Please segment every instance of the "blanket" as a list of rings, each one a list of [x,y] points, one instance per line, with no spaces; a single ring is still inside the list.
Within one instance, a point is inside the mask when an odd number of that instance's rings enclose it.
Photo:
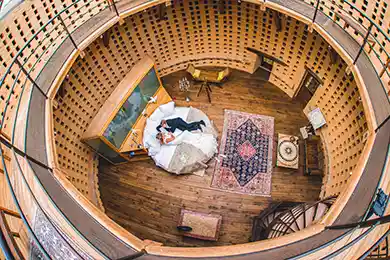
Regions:
[[[191,173],[206,167],[206,163],[212,158],[217,151],[217,133],[212,123],[206,115],[201,111],[192,107],[174,107],[174,104],[168,103],[157,108],[151,116],[147,120],[144,132],[144,147],[148,149],[148,152],[158,166],[169,172],[177,174],[182,174]],[[186,131],[183,132],[178,129],[174,132],[175,140],[167,145],[161,145],[156,138],[157,131],[156,128],[160,123],[162,119],[170,119],[170,118],[180,117],[189,122],[204,120],[206,126],[202,126],[203,132],[199,131],[190,132]]]

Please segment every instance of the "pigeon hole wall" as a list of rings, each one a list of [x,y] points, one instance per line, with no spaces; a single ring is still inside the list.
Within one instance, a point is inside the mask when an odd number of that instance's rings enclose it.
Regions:
[[[332,1],[321,1],[321,5],[320,9],[345,30],[361,44],[363,43],[364,36],[370,25],[369,19],[377,25],[372,27],[371,33],[375,38],[375,40],[371,40],[365,49],[369,53],[370,59],[377,71],[380,75],[389,97],[390,95],[390,78],[388,74],[383,72],[384,66],[390,67],[390,59],[387,54],[390,54],[390,47],[387,43],[390,38],[390,3],[386,0],[334,0]],[[314,7],[317,1],[310,0],[303,0]],[[352,22],[361,25],[359,26],[352,26]],[[358,27],[360,27],[359,32],[354,29]],[[342,18],[346,17],[347,21]],[[357,11],[358,8],[362,12]],[[374,51],[370,51],[371,47]],[[353,8],[352,6],[356,7],[357,9]],[[341,16],[337,14],[342,14]]]
[[[291,18],[283,17],[283,30],[278,33],[275,28],[274,13],[269,10],[262,12],[258,5],[231,1],[226,4],[225,14],[219,14],[217,5],[210,2],[189,1],[170,5],[166,10],[166,19],[160,19],[157,7],[127,18],[123,25],[117,25],[109,30],[110,39],[108,48],[104,46],[102,39],[95,40],[86,50],[86,56],[76,61],[57,95],[59,107],[54,113],[57,151],[59,164],[67,170],[70,179],[84,194],[87,190],[89,175],[98,172],[95,158],[93,173],[89,167],[92,159],[92,152],[79,140],[91,120],[105,100],[134,64],[146,54],[153,58],[162,76],[177,71],[185,69],[191,63],[197,66],[227,66],[252,73],[257,57],[245,49],[250,47],[283,60],[288,66],[275,65],[270,81],[292,97],[298,89],[307,66],[324,81],[323,87],[318,90],[308,106],[321,108],[328,122],[322,131],[323,138],[327,140],[327,152],[330,162],[324,178],[323,197],[338,194],[343,190],[364,146],[362,139],[367,127],[358,90],[353,78],[345,74],[346,65],[342,60],[332,65],[327,43],[316,33],[310,33],[303,24]]]
[[[58,18],[53,18],[58,14],[66,7],[70,6],[68,9],[60,14],[68,28],[71,32],[81,24],[107,7],[107,3],[102,0],[92,1],[84,0],[74,3],[74,1],[52,0],[39,0],[35,1],[24,1],[8,14],[0,21],[0,76],[3,80],[3,84],[0,89],[0,118],[1,126],[0,133],[10,141],[14,141],[15,145],[22,150],[24,149],[24,140],[17,140],[18,136],[14,137],[12,133],[15,125],[26,119],[26,111],[19,111],[19,101],[26,102],[31,98],[32,84],[21,69],[18,64],[14,61],[19,53],[18,59],[25,69],[33,79],[38,78],[43,68],[50,57],[55,52],[58,47],[66,38],[66,34]],[[92,197],[88,196],[88,192],[96,187],[89,187],[91,184],[84,183],[82,186],[78,185],[78,189],[85,195],[93,201],[96,201]],[[73,168],[79,168],[79,161],[87,160],[86,157],[79,159],[76,154],[71,160],[68,160],[68,167]],[[46,25],[51,18],[53,22]],[[3,171],[1,163],[0,165],[1,171]],[[89,163],[92,164],[90,159]]]
[[[324,181],[323,196],[337,194],[342,191],[364,147],[363,136],[367,129],[366,121],[356,85],[353,80],[345,74],[346,64],[340,60],[335,64],[331,64],[328,45],[318,34],[309,32],[304,24],[288,17],[282,16],[282,30],[277,32],[275,24],[275,12],[270,10],[262,11],[259,5],[244,2],[226,1],[222,14],[216,1],[174,1],[166,9],[166,16],[160,17],[158,7],[127,17],[123,25],[116,25],[109,30],[110,39],[108,47],[104,47],[102,40],[98,39],[85,50],[86,57],[77,59],[56,96],[59,106],[54,111],[55,135],[58,164],[68,174],[67,178],[85,195],[93,202],[98,197],[97,180],[97,161],[89,148],[79,141],[82,134],[101,105],[115,87],[137,61],[147,54],[154,58],[161,76],[186,68],[190,62],[196,66],[227,66],[251,73],[255,70],[257,63],[257,56],[245,49],[250,47],[283,60],[288,66],[275,64],[270,81],[280,88],[292,98],[297,91],[306,67],[314,71],[324,82],[323,87],[318,90],[308,106],[317,106],[321,108],[328,122],[327,127],[322,130],[323,138],[327,140],[328,168]],[[2,20],[0,30],[0,74],[4,75],[16,54],[20,51],[23,55],[21,61],[26,62],[25,67],[34,78],[38,76],[47,59],[65,36],[58,22],[48,26],[44,31],[38,32],[42,26],[65,6],[71,5],[71,1],[48,0],[50,1],[25,1]],[[14,65],[8,74],[0,91],[0,107],[2,115],[2,131],[5,135],[10,136],[15,119],[16,108],[22,94],[23,85],[27,81],[25,75]],[[107,7],[104,1],[81,1],[63,14],[64,18],[70,15],[69,19],[65,20],[71,31],[76,25]],[[375,21],[384,25],[388,24],[388,7],[383,14],[384,1],[375,1],[374,5],[379,4]],[[363,1],[357,1],[367,8],[367,14],[373,15],[375,10],[371,8]],[[81,18],[77,11],[83,3],[83,12],[89,14]],[[27,41],[35,34],[36,38],[22,50]],[[4,112],[6,101],[10,104]],[[27,89],[23,95],[29,95]]]

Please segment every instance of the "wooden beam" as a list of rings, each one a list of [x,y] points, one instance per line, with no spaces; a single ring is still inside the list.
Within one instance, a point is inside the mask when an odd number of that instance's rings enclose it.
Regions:
[[[4,236],[6,242],[11,252],[11,253],[15,258],[16,259],[25,259],[20,250],[13,236],[14,232],[11,231],[6,219],[4,211],[0,211],[0,228]]]
[[[10,136],[8,135],[0,129],[0,135],[1,135],[6,139],[9,141],[11,140]]]
[[[259,56],[263,56],[274,61],[274,62],[279,63],[279,64],[284,66],[288,66],[284,61],[276,57],[272,56],[269,55],[263,52],[256,49],[250,47],[246,47],[245,49],[250,52],[254,53]]]
[[[14,217],[21,218],[20,214],[16,212],[0,206],[0,212],[4,212],[6,214]]]
[[[158,5],[158,19],[161,20],[166,20],[168,19],[166,15],[166,11],[167,7],[165,3]]]

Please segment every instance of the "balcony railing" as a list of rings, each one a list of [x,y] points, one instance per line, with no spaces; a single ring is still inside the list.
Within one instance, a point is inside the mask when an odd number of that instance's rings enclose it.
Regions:
[[[339,26],[350,33],[350,35],[358,41],[361,46],[361,48],[367,51],[379,77],[384,81],[390,80],[390,55],[389,53],[390,49],[385,47],[381,42],[390,42],[390,36],[374,21],[361,10],[348,0],[341,1],[344,4],[331,4],[332,2],[318,0],[317,2],[319,10]],[[357,11],[358,16],[354,15],[352,11]],[[357,60],[359,56],[355,57],[355,61]],[[312,1],[304,0],[308,2]],[[387,93],[390,90],[386,90]]]
[[[2,236],[1,240],[2,244],[1,248],[6,248],[3,251],[7,253],[7,256],[11,255],[14,256],[19,259],[24,259],[24,258],[16,242],[15,237],[20,237],[19,233],[15,231],[12,231],[7,220],[6,215],[16,218],[21,218],[19,214],[11,210],[5,209],[7,208],[0,207],[0,231]]]
[[[109,13],[118,14],[117,9],[113,8],[114,2],[102,0],[77,0],[64,7],[64,8],[42,24],[24,44],[21,48],[16,47],[15,54],[11,52],[11,61],[2,75],[0,81],[0,89],[3,93],[7,93],[4,99],[0,101],[0,108],[2,112],[0,118],[0,155],[2,162],[2,171],[5,175],[7,183],[14,202],[19,212],[14,214],[21,218],[27,230],[29,237],[40,252],[41,256],[46,259],[51,259],[50,255],[45,249],[40,240],[35,235],[31,225],[24,214],[19,202],[21,198],[18,198],[7,167],[6,158],[10,159],[3,154],[5,150],[11,151],[11,154],[17,154],[40,165],[49,170],[51,170],[45,163],[35,159],[27,154],[26,149],[27,124],[24,125],[24,129],[18,129],[21,118],[18,116],[23,102],[27,103],[27,116],[21,120],[28,120],[28,113],[30,113],[30,104],[32,97],[32,89],[35,88],[47,99],[47,90],[42,89],[38,81],[43,70],[46,66],[50,66],[49,61],[66,41],[70,41],[74,48],[78,49],[77,43],[72,36],[80,27],[84,25],[92,18],[104,11]],[[12,238],[17,234],[7,229],[7,223],[3,221],[2,232],[5,239],[4,255],[12,255],[16,258],[23,259],[17,245]],[[18,163],[20,175],[14,179],[25,184],[21,184],[30,196],[34,197],[33,193],[28,184],[23,173],[23,170]],[[16,107],[12,106],[10,101],[15,92],[20,93]],[[23,140],[19,140],[17,130],[22,130]],[[0,218],[1,218],[4,211],[0,211]],[[140,252],[135,255],[139,256]],[[28,98],[21,98],[27,96]]]
[[[77,0],[66,6],[52,17],[45,21],[22,46],[15,49],[15,54],[11,54],[11,61],[3,75],[0,81],[0,89],[9,94],[0,104],[0,108],[3,113],[0,120],[0,136],[3,149],[0,150],[4,172],[12,196],[19,213],[14,214],[20,216],[26,227],[30,237],[38,247],[45,259],[51,259],[40,241],[35,235],[20,206],[20,198],[17,197],[7,169],[7,163],[5,162],[4,149],[8,149],[13,153],[33,161],[51,170],[45,162],[41,162],[33,155],[26,152],[27,123],[23,125],[25,129],[18,129],[24,132],[22,141],[18,140],[17,128],[22,126],[17,122],[22,102],[31,102],[32,95],[28,92],[35,88],[47,99],[47,90],[40,86],[40,77],[45,66],[50,66],[49,61],[66,41],[78,50],[78,42],[71,36],[92,18],[103,12],[111,12],[115,16],[120,16],[114,1],[94,0],[85,1]],[[388,91],[382,83],[390,79],[390,73],[389,69],[390,59],[389,50],[385,47],[390,45],[390,38],[371,18],[347,0],[343,1],[344,5],[336,5],[329,1],[313,1],[305,0],[314,7],[310,13],[313,24],[324,26],[324,16],[339,26],[342,30],[347,32],[356,42],[358,49],[350,48],[347,52],[355,63],[362,59],[362,54],[368,55],[380,81],[383,92],[382,102],[384,96],[388,103]],[[338,255],[375,230],[375,224],[353,240],[346,243],[344,247],[332,253],[329,257]],[[10,101],[16,89],[21,90],[16,108],[11,108]],[[6,239],[8,247],[14,256],[18,255],[17,248],[11,239]],[[349,14],[349,9],[357,11],[364,19],[360,20]],[[380,121],[375,130],[377,131],[387,122],[389,116]],[[12,238],[13,234],[10,230],[4,229],[3,234],[5,238]],[[310,254],[322,249],[319,247],[307,252],[301,256]],[[23,184],[28,192],[32,193],[27,182]],[[358,229],[350,229],[344,236],[351,234]],[[143,255],[138,253],[127,258],[129,259]],[[19,168],[21,174],[19,180],[23,181],[23,170]],[[27,116],[21,120],[27,120],[30,107],[28,104]],[[331,241],[323,246],[328,246],[338,241]],[[29,94],[27,100],[21,97]],[[0,210],[0,218],[4,214]],[[382,177],[386,174],[383,170]],[[265,3],[269,1],[258,1]],[[389,157],[389,150],[386,156]],[[361,30],[356,25],[360,26]]]

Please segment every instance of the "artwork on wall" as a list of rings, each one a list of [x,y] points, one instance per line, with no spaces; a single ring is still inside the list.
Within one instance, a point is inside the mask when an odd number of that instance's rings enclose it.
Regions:
[[[310,122],[315,130],[325,125],[326,123],[326,121],[320,109],[321,108],[316,108],[309,112],[308,117]]]
[[[119,149],[134,125],[151,98],[160,86],[160,83],[157,77],[154,67],[152,67],[142,80],[138,84],[137,86],[130,95],[125,101],[104,132],[103,135],[109,142]]]
[[[146,154],[142,144],[143,130],[146,122],[147,114],[153,112],[156,107],[172,100],[169,95],[164,89],[160,80],[153,60],[147,56],[135,64],[102,105],[83,135],[83,141],[87,144],[98,154],[113,164],[117,164],[132,160],[135,154],[139,155]]]

